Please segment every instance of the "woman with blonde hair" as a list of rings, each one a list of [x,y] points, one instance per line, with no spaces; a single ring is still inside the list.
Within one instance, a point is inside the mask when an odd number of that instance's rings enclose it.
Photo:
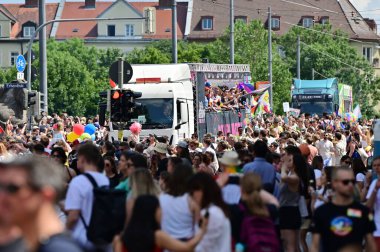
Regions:
[[[277,200],[274,196],[262,189],[261,177],[256,174],[252,173],[247,173],[240,179],[241,195],[241,199],[240,204],[234,205],[230,205],[232,229],[232,236],[237,243],[244,243],[247,252],[258,251],[262,248],[254,247],[249,243],[250,239],[249,237],[255,235],[261,239],[260,243],[266,246],[266,251],[279,251],[280,244],[274,223],[278,213],[279,204]],[[263,236],[260,234],[266,234]]]
[[[144,195],[151,195],[158,196],[160,192],[159,186],[155,182],[151,174],[148,169],[144,168],[137,168],[132,174],[130,178],[130,186],[131,190],[128,196],[126,204],[126,223],[128,223],[130,219],[135,201],[139,196]]]

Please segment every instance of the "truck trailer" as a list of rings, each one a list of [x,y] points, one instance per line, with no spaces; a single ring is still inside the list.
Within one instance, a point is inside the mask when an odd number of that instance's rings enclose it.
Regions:
[[[198,134],[200,140],[206,132],[216,135],[218,130],[233,133],[237,132],[237,128],[243,125],[244,121],[244,116],[238,117],[236,111],[225,111],[210,121],[209,113],[213,113],[206,109],[205,98],[205,83],[207,82],[214,86],[223,86],[234,87],[245,79],[249,79],[250,73],[249,65],[209,64],[169,64],[155,65],[132,65],[133,73],[132,79],[127,84],[123,84],[122,88],[142,93],[141,97],[135,100],[140,105],[133,109],[133,115],[129,124],[133,122],[138,122],[143,126],[139,137],[142,139],[152,134],[159,136],[168,136],[172,138],[172,143],[176,143],[179,139],[190,138],[194,133]],[[122,129],[113,130],[111,121],[110,137],[118,139],[129,136],[130,132],[127,127]],[[219,123],[215,124],[215,119],[222,116]]]

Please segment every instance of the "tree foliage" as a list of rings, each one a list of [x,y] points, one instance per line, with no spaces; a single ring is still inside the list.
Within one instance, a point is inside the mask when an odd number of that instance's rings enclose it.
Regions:
[[[113,48],[105,50],[100,49],[90,46],[85,46],[84,41],[79,39],[73,39],[62,42],[58,42],[50,39],[47,43],[48,94],[49,112],[54,112],[58,113],[65,112],[75,115],[96,115],[99,96],[99,92],[109,87],[109,79],[108,75],[110,66],[118,57],[122,57],[123,53],[118,49]],[[39,83],[37,79],[33,84],[33,89],[38,89]],[[33,49],[38,56],[38,45],[36,44]],[[34,63],[38,70],[39,64],[39,58]]]
[[[300,36],[301,44],[301,79],[312,79],[312,69],[316,69],[315,79],[320,79],[336,77],[340,83],[351,85],[353,89],[354,102],[360,104],[362,113],[368,116],[373,116],[375,112],[374,108],[380,98],[379,87],[379,81],[373,79],[373,67],[361,56],[357,52],[349,43],[348,36],[340,31],[333,31],[331,25],[317,25],[312,28],[318,32],[300,27],[294,27],[286,34],[276,41],[283,46],[286,56],[285,60],[294,76],[296,75],[296,46],[297,36]]]

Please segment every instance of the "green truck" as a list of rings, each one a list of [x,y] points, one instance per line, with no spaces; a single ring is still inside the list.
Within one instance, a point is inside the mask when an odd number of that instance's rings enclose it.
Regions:
[[[291,108],[299,109],[301,113],[304,113],[321,115],[324,113],[330,114],[335,112],[342,116],[346,113],[352,111],[353,102],[352,95],[352,88],[350,85],[340,84],[336,78],[327,78],[329,79],[315,80],[308,80],[294,79],[291,94]]]

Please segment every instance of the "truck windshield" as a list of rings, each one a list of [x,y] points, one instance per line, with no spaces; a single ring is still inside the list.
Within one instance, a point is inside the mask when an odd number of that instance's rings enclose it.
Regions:
[[[136,102],[141,104],[141,106],[137,106],[134,110],[132,121],[136,121],[142,124],[142,129],[157,129],[172,128],[173,122],[173,98],[161,98],[159,99],[137,99]]]
[[[322,115],[323,113],[327,113],[329,114],[333,112],[333,107],[332,102],[301,102],[303,103],[299,103],[300,107],[301,113],[305,113]]]

